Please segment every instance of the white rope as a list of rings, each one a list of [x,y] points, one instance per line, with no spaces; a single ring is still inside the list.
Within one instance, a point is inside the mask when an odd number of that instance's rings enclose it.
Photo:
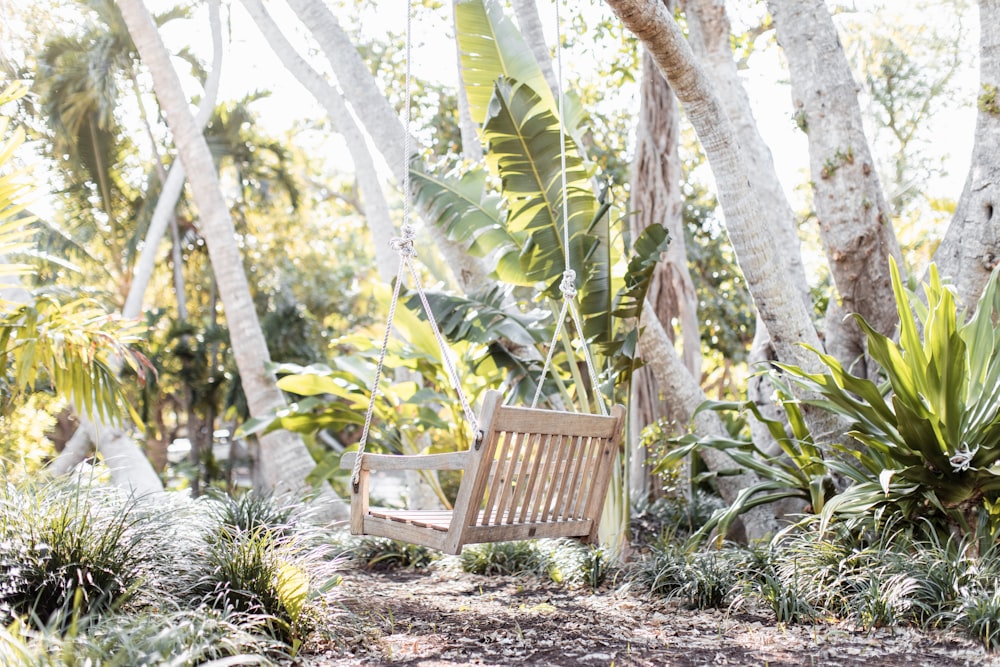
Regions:
[[[375,401],[379,391],[379,387],[393,321],[403,276],[405,261],[404,263],[402,256],[394,285],[393,292],[379,356],[377,360],[375,373],[361,437],[351,476],[352,485],[356,491],[360,480],[360,472],[367,442],[374,410]]]
[[[429,304],[418,275],[411,260],[415,255],[415,231],[410,221],[410,153],[411,87],[411,56],[412,0],[407,0],[405,51],[405,83],[403,161],[403,222],[400,236],[392,239],[389,244],[399,254],[400,260],[391,298],[389,310],[362,432],[351,476],[352,485],[356,491],[360,480],[360,472],[373,418],[375,401],[377,397],[393,321],[405,272],[409,272],[413,280],[423,307],[442,354],[442,358],[451,382],[459,397],[467,421],[472,427],[474,442],[478,444],[482,437],[477,418],[462,388],[460,378],[450,355],[450,351],[440,330]]]
[[[542,369],[531,406],[536,407],[546,377],[550,369],[555,348],[563,328],[567,312],[571,313],[583,349],[588,371],[596,401],[602,414],[607,415],[608,409],[599,385],[595,364],[584,334],[581,317],[575,303],[577,292],[575,283],[576,273],[570,266],[571,259],[567,183],[565,123],[564,100],[564,83],[562,63],[560,0],[555,2],[557,79],[560,144],[563,231],[564,235],[565,268],[560,286],[563,303]]]

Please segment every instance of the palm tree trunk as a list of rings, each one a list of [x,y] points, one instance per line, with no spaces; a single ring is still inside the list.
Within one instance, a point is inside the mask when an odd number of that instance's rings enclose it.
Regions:
[[[149,12],[140,0],[118,0],[120,9],[142,59],[150,71],[157,97],[163,110],[185,169],[200,213],[200,228],[208,246],[209,255],[226,315],[232,347],[251,414],[262,415],[284,406],[285,400],[267,366],[270,356],[255,309],[237,245],[233,242],[235,231],[208,146],[190,111],[179,80]],[[287,431],[277,431],[260,438],[259,478],[267,491],[301,493],[310,490],[305,478],[316,465],[300,437]],[[340,506],[338,513],[345,517],[344,507]]]
[[[157,249],[167,227],[171,221],[175,222],[174,211],[182,190],[185,176],[182,162],[178,159],[171,167],[163,183],[141,251],[134,268],[131,282],[122,310],[122,317],[126,319],[136,319],[142,314],[142,302],[156,263]],[[211,116],[218,93],[223,49],[221,23],[219,16],[219,0],[210,0],[209,9],[213,40],[213,67],[206,80],[203,97],[199,104],[196,121],[202,129]],[[78,429],[79,436],[73,435],[74,447],[66,447],[48,467],[50,473],[56,475],[66,474],[84,459],[89,448],[89,432],[97,432],[96,426]],[[122,434],[113,433],[114,429],[108,425],[102,425],[100,431],[106,435],[101,439],[118,442]],[[132,473],[122,470],[121,474],[127,477],[134,474],[143,478],[142,487],[152,484],[147,471]],[[182,289],[178,293],[178,309],[184,318],[184,295]]]
[[[400,259],[390,248],[390,241],[396,234],[375,165],[362,132],[348,108],[341,92],[332,85],[303,58],[281,31],[265,8],[262,0],[243,0],[243,4],[270,46],[284,66],[313,96],[323,107],[333,125],[343,138],[351,156],[360,192],[365,217],[374,241],[376,265],[380,278],[388,285],[397,273]],[[401,150],[398,157],[401,164],[403,158]]]
[[[354,108],[365,110],[358,117],[399,183],[404,181],[403,170],[408,168],[408,162],[403,160],[404,129],[397,114],[379,88],[374,78],[336,17],[324,3],[311,0],[289,0],[289,4],[299,19],[312,34],[330,63],[341,89]],[[447,238],[438,226],[431,224],[426,227],[437,250],[442,254],[461,289],[467,293],[489,283],[489,273],[484,262]]]

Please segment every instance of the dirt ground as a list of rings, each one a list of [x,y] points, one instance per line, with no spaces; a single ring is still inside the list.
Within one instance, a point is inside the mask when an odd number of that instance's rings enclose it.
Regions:
[[[1000,665],[1000,657],[954,635],[920,633],[907,629],[882,629],[866,632],[841,624],[779,626],[766,612],[685,610],[675,603],[653,599],[612,585],[599,591],[572,589],[532,577],[487,577],[434,569],[427,571],[370,572],[347,570],[339,592],[343,606],[357,615],[352,637],[344,636],[340,647],[308,645],[295,664],[304,667],[344,667],[358,665],[408,665],[412,667],[542,665],[557,667],[620,666],[704,666],[725,665],[783,667],[821,666],[840,667],[934,667]]]

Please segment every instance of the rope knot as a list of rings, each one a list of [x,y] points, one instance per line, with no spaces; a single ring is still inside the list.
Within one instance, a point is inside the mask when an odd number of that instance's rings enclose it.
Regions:
[[[415,236],[415,231],[412,225],[405,223],[402,228],[401,236],[392,238],[390,242],[390,247],[398,253],[402,257],[412,257],[416,255],[414,244]]]
[[[566,269],[563,274],[561,283],[560,284],[560,290],[564,298],[574,299],[577,292],[575,285],[576,273],[573,269]]]

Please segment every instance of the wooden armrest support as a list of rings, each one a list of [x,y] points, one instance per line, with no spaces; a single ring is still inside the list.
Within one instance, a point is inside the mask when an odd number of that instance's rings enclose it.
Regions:
[[[421,455],[401,455],[365,454],[362,464],[362,469],[383,471],[396,470],[463,470],[467,465],[468,451],[450,453]],[[342,456],[340,464],[341,469],[353,469],[357,453],[349,451]]]

